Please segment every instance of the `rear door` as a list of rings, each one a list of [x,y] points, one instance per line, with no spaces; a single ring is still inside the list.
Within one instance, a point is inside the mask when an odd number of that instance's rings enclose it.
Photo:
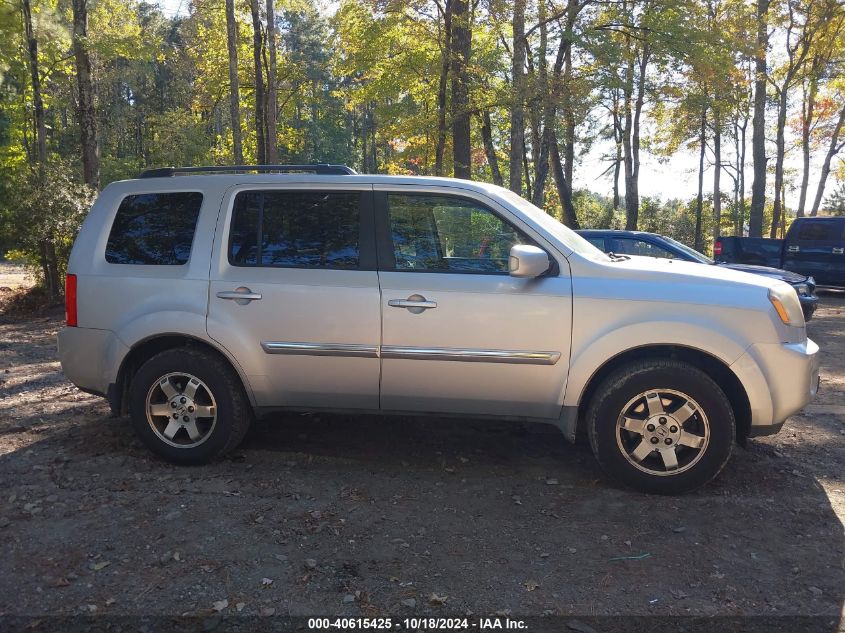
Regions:
[[[542,418],[558,418],[568,371],[571,330],[571,280],[566,259],[498,204],[480,194],[448,188],[422,189],[375,185],[383,316],[381,407],[386,410],[459,413]],[[534,279],[521,279],[508,276],[508,259],[511,246],[518,243],[536,245],[546,250],[554,264],[548,275]]]
[[[790,228],[784,247],[784,269],[813,276],[819,285],[845,285],[845,218],[807,218],[796,220]]]
[[[223,345],[243,366],[260,407],[378,409],[380,306],[375,257],[371,185],[312,183],[300,185],[235,187],[226,194],[218,228],[211,271],[207,326],[209,335]]]

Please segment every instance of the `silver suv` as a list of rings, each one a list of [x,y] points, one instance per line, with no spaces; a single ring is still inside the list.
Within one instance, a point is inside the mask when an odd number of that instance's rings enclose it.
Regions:
[[[818,382],[818,346],[808,339],[800,304],[790,285],[764,277],[677,261],[607,255],[513,192],[489,184],[442,178],[359,175],[341,165],[159,169],[106,187],[89,213],[72,250],[67,283],[67,325],[58,336],[64,374],[83,390],[106,396],[115,415],[129,414],[137,433],[154,452],[177,463],[203,463],[237,447],[254,416],[282,410],[425,414],[531,420],[555,424],[570,441],[585,432],[601,465],[624,483],[647,492],[678,493],[703,485],[723,468],[737,439],[774,433],[815,394]]]

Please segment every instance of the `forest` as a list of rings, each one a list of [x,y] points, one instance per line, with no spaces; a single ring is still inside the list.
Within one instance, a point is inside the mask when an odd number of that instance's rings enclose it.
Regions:
[[[324,5],[302,0],[182,0],[177,11],[139,0],[1,0],[0,21],[0,255],[28,262],[51,295],[61,295],[61,278],[72,239],[98,189],[115,180],[134,177],[145,168],[171,165],[252,164],[327,162],[348,164],[360,172],[450,176],[494,182],[517,192],[571,227],[608,227],[659,231],[706,252],[716,235],[780,236],[793,217],[845,212],[845,4],[840,0],[342,0]],[[681,152],[697,157],[697,193],[686,200],[640,196],[641,162],[647,156],[666,164]],[[596,148],[606,168],[603,189],[589,190],[574,186],[585,155]]]

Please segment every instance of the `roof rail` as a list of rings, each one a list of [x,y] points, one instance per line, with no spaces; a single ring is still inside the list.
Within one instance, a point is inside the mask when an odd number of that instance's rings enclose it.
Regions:
[[[345,165],[331,164],[302,164],[298,165],[252,165],[179,167],[169,167],[150,169],[143,171],[138,178],[172,177],[180,174],[202,173],[223,173],[246,172],[269,173],[282,173],[301,172],[322,175],[354,175],[358,172]]]

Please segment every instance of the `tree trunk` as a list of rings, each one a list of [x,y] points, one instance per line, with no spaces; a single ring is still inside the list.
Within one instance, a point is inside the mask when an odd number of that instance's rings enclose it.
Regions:
[[[39,172],[43,177],[47,159],[46,132],[43,99],[41,91],[40,76],[38,57],[38,44],[34,34],[32,20],[30,0],[22,0],[22,8],[27,46],[29,67],[32,84],[34,113],[34,123],[36,142],[36,148],[35,161],[38,166]]]
[[[714,108],[713,115],[713,140],[714,162],[713,193],[713,216],[714,220],[713,233],[714,243],[718,238],[721,231],[721,192],[720,185],[722,168],[721,161],[721,143],[722,131],[719,110]]]
[[[706,139],[707,109],[705,105],[702,109],[699,141],[700,145],[699,160],[698,186],[696,202],[695,225],[694,248],[699,252],[703,250],[702,222],[703,212],[703,185]]]
[[[739,236],[744,236],[744,231],[746,204],[746,196],[745,170],[747,146],[746,137],[748,118],[746,112],[741,131],[741,142],[739,179],[740,181],[740,228],[737,234]]]
[[[770,230],[770,238],[775,238],[781,222],[781,216],[783,204],[782,196],[783,186],[783,172],[785,149],[785,129],[788,101],[788,87],[789,83],[787,79],[779,96],[776,130],[776,152],[775,175],[775,195],[773,203],[773,211],[772,222]]]
[[[453,160],[454,164],[454,176],[458,178],[471,179],[471,138],[469,92],[469,76],[467,68],[471,54],[472,16],[468,0],[454,0],[453,31],[453,55],[452,94]]]
[[[237,25],[234,10],[234,0],[226,0],[227,44],[229,59],[229,70],[230,92],[229,96],[230,106],[230,115],[233,137],[234,160],[236,164],[244,164],[240,114],[240,102],[238,68],[238,54]]]
[[[623,136],[623,144],[625,171],[626,230],[636,230],[638,222],[639,203],[638,182],[640,163],[639,155],[640,145],[640,120],[645,94],[646,73],[650,57],[649,44],[645,42],[637,63],[632,59],[628,61],[624,94],[624,118],[625,124]],[[634,82],[635,67],[637,71],[636,94],[634,94]]]
[[[831,170],[831,163],[833,158],[845,145],[845,141],[839,141],[845,125],[845,105],[840,111],[836,126],[835,126],[825,158],[823,163],[819,181],[811,213],[812,216],[816,216],[820,208],[827,179]]]
[[[263,45],[262,28],[258,0],[250,0],[250,4],[253,28],[253,50],[255,81],[255,111],[256,143],[257,152],[256,160],[258,164],[266,164],[267,160],[266,145],[266,120],[265,115],[266,99],[264,86],[262,56]]]
[[[522,195],[522,157],[524,145],[525,126],[524,121],[525,78],[524,71],[526,50],[524,33],[525,29],[525,0],[514,0],[513,19],[512,92],[510,139],[509,188],[518,195]]]
[[[619,99],[618,90],[614,89],[613,106],[613,133],[616,153],[615,158],[613,184],[613,209],[619,209],[620,203],[619,182],[621,169],[623,161],[622,154],[622,129],[621,120],[619,114]]]
[[[811,76],[808,88],[805,94],[801,135],[803,166],[802,180],[797,211],[797,217],[803,217],[805,214],[805,208],[809,182],[810,161],[811,149],[810,144],[811,138],[811,127],[814,114],[817,89],[817,81],[815,76]]]
[[[546,132],[546,128],[555,124],[554,115],[549,115],[551,105],[553,101],[549,95],[548,32],[548,26],[546,18],[546,0],[538,0],[537,7],[537,16],[540,22],[540,47],[537,53],[537,75],[536,86],[533,92],[532,118],[534,122],[532,136],[532,148],[534,156],[534,184],[531,190],[531,202],[542,209],[545,205],[546,199],[546,180],[549,175],[549,136]]]
[[[757,28],[755,61],[754,94],[754,111],[752,123],[752,147],[753,169],[752,195],[749,226],[749,237],[762,237],[763,216],[765,204],[766,171],[765,138],[766,124],[765,117],[766,95],[766,51],[768,44],[768,27],[767,14],[770,0],[757,0],[756,8]]]
[[[82,156],[83,178],[84,182],[95,189],[99,189],[100,179],[99,154],[91,63],[87,42],[88,30],[87,0],[73,0],[73,47],[76,67],[79,96],[77,112],[80,128],[80,139]]]
[[[503,181],[494,144],[492,137],[492,128],[489,110],[485,108],[481,115],[481,132],[488,164],[490,166],[493,183],[499,186],[503,186]]]
[[[550,142],[550,162],[554,180],[561,203],[563,214],[563,223],[574,230],[580,229],[575,208],[573,204],[571,183],[566,180],[561,160],[556,134],[553,128],[549,128],[548,131]]]
[[[267,40],[269,56],[269,66],[267,74],[267,99],[266,122],[267,133],[266,154],[267,162],[271,164],[277,164],[279,159],[277,145],[277,91],[276,87],[277,63],[276,29],[275,22],[275,11],[274,0],[266,0],[267,20]]]
[[[443,38],[440,76],[438,85],[437,104],[438,119],[437,140],[435,158],[435,176],[442,176],[444,172],[443,165],[447,133],[446,113],[447,109],[447,85],[451,62],[452,52],[452,17],[453,5],[452,0],[445,0],[443,12]]]

